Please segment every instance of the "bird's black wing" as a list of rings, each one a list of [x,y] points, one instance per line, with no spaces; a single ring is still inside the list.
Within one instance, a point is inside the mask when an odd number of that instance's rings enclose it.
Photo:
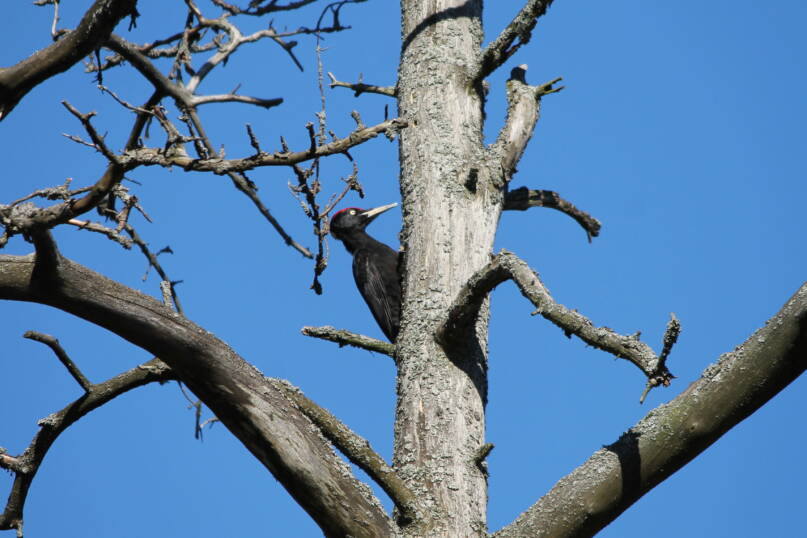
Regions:
[[[359,250],[354,253],[353,264],[353,270],[354,278],[361,294],[379,326],[390,341],[395,342],[400,326],[400,313],[401,291],[397,268],[398,256],[396,252],[385,245],[386,249],[383,253],[376,252],[372,254],[366,250]]]

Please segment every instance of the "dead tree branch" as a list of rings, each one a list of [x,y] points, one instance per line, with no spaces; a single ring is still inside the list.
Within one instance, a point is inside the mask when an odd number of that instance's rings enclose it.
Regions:
[[[179,52],[180,45],[176,45],[169,47],[157,48],[182,39],[196,39],[202,29],[198,25],[197,27],[186,29],[182,32],[177,32],[166,38],[156,40],[152,42],[136,46],[137,50],[150,58],[162,58],[175,57]],[[104,63],[100,65],[90,64],[86,66],[86,72],[93,72],[103,71],[122,64],[124,60],[122,56],[116,54],[108,56],[104,59]],[[196,53],[207,52],[218,47],[218,43],[214,40],[202,45],[192,41],[187,48],[190,53]]]
[[[511,179],[533,133],[540,115],[540,101],[543,96],[561,91],[563,87],[553,87],[562,79],[558,78],[538,86],[529,86],[525,79],[527,65],[522,65],[513,69],[510,78],[507,83],[507,95],[508,107],[506,121],[499,133],[497,139],[488,149],[488,162],[491,170],[500,170],[505,183]]]
[[[548,190],[531,190],[526,187],[521,187],[507,192],[505,196],[503,210],[516,210],[523,211],[533,207],[545,207],[555,209],[573,218],[586,232],[589,243],[592,237],[598,237],[601,227],[601,222],[588,213],[579,209],[570,202],[562,198],[557,192]]]
[[[293,406],[275,380],[267,379],[217,338],[156,300],[111,280],[65,258],[56,267],[59,286],[43,288],[32,277],[36,258],[30,256],[0,256],[0,300],[24,300],[53,306],[113,332],[162,359],[176,374],[281,483],[327,535],[367,537],[390,536],[393,524],[369,490],[359,482],[304,415]]]
[[[100,44],[106,40],[120,20],[128,16],[137,17],[136,0],[96,0],[84,15],[76,28],[51,45],[35,53],[28,58],[9,68],[0,69],[0,120],[4,119],[25,95],[44,80],[65,71],[86,56]]]
[[[259,16],[274,12],[295,10],[318,1],[316,0],[299,0],[290,2],[286,4],[278,4],[277,0],[272,0],[254,1],[250,2],[249,7],[244,9],[232,4],[227,3],[222,0],[210,0],[216,5],[234,15],[244,15]]]
[[[3,236],[6,240],[13,235],[22,234],[30,234],[34,231],[48,229],[71,220],[97,206],[123,178],[126,169],[116,161],[112,161],[98,181],[90,187],[71,191],[66,191],[66,185],[59,191],[38,190],[32,194],[9,205],[0,205],[0,223],[5,229]],[[148,119],[151,115],[150,109],[162,99],[163,93],[155,92],[137,113],[126,146],[127,150],[135,147]],[[61,202],[44,208],[39,208],[29,203],[20,203],[24,200],[43,195],[49,199],[61,199]],[[86,193],[83,197],[76,199],[74,195]],[[0,242],[1,248],[5,242]]]
[[[22,337],[40,342],[48,346],[54,353],[70,374],[84,390],[88,394],[92,391],[93,387],[92,383],[86,378],[80,370],[70,358],[60,344],[57,338],[50,335],[33,331],[27,331]]]
[[[4,510],[0,518],[0,530],[16,529],[21,536],[24,506],[30,486],[50,447],[64,431],[79,419],[122,394],[128,391],[152,382],[163,382],[175,378],[173,371],[164,363],[156,358],[100,384],[83,386],[87,393],[61,410],[39,421],[39,430],[26,450],[15,458],[5,456],[0,458],[0,467],[12,471],[16,475]]]
[[[238,159],[206,158],[195,158],[179,155],[166,155],[160,148],[139,148],[127,152],[120,158],[127,167],[156,165],[169,168],[176,166],[188,171],[209,172],[222,175],[233,172],[243,172],[266,166],[290,166],[320,157],[342,153],[383,133],[396,132],[408,125],[403,119],[395,118],[370,127],[354,130],[345,137],[329,143],[298,151],[267,153],[261,152],[249,157]]]
[[[363,93],[373,93],[393,97],[397,94],[394,86],[381,86],[371,85],[363,83],[361,74],[357,83],[348,83],[337,80],[333,73],[327,72],[328,76],[330,79],[329,88],[342,87],[352,89],[356,98]]]
[[[347,345],[371,351],[381,353],[393,357],[395,348],[393,344],[344,330],[340,330],[330,326],[317,327],[305,326],[301,331],[304,335],[329,341],[336,343],[341,347]]]
[[[322,431],[323,435],[353,463],[364,471],[388,494],[399,510],[399,525],[415,519],[417,511],[416,497],[391,467],[373,450],[368,441],[352,431],[331,413],[306,397],[297,387],[287,384],[287,395],[308,418]]]
[[[234,102],[253,105],[268,109],[279,105],[283,103],[283,99],[279,98],[267,99],[240,95],[231,93],[229,94],[208,95],[202,96],[196,96],[191,99],[192,106],[197,106],[205,104]]]
[[[163,253],[174,253],[168,245],[155,253],[151,251],[145,241],[139,235],[134,227],[127,223],[124,226],[126,233],[130,236],[133,243],[138,246],[141,252],[146,258],[149,264],[143,279],[144,281],[148,275],[148,268],[153,267],[161,279],[161,288],[165,294],[164,287],[167,287],[176,310],[179,314],[184,315],[184,311],[176,291],[176,287],[177,281],[169,279],[165,271],[158,260],[158,256]],[[170,308],[171,305],[164,301]]]
[[[671,318],[667,325],[663,339],[663,349],[659,356],[659,368],[662,369],[666,368],[666,361],[673,347],[677,341],[682,328],[680,322],[677,318],[674,313],[671,313]],[[640,404],[643,403],[650,390],[658,385],[658,378],[649,378],[646,387],[639,400]]]
[[[623,336],[605,327],[597,327],[583,315],[556,302],[541,282],[537,274],[522,260],[513,254],[504,250],[493,258],[490,264],[475,274],[463,288],[449,310],[446,321],[436,332],[437,342],[448,343],[459,337],[472,327],[484,298],[499,284],[507,280],[513,280],[523,294],[538,309],[532,314],[539,314],[563,330],[568,336],[575,335],[589,345],[630,361],[640,369],[655,386],[661,385],[668,386],[673,376],[648,345],[642,342],[635,336]]]
[[[614,443],[599,450],[586,462],[558,482],[550,491],[512,523],[493,535],[498,538],[565,536],[592,536],[615,519],[642,496],[708,448],[725,433],[757,410],[807,369],[807,285],[803,285],[778,313],[734,351],[724,354],[704,371],[700,378],[672,401],[653,410]]]
[[[89,135],[92,142],[92,146],[101,153],[113,164],[117,164],[117,156],[107,147],[103,136],[96,131],[90,120],[97,113],[91,112],[85,114],[80,112],[72,105],[66,101],[62,101],[62,105],[81,122],[83,126]]]
[[[133,64],[154,86],[156,92],[167,95],[173,98],[178,108],[184,112],[198,135],[198,140],[201,145],[202,156],[206,161],[208,156],[217,154],[213,143],[207,136],[196,110],[194,101],[196,97],[190,89],[172,82],[166,77],[144,56],[136,50],[134,46],[118,36],[112,35],[107,43],[111,48]],[[291,237],[274,217],[257,194],[257,190],[242,173],[248,169],[234,169],[222,171],[219,175],[227,175],[238,191],[246,195],[287,244],[308,258],[314,258],[310,251]],[[133,154],[142,156],[149,150],[145,148],[136,148],[119,157],[126,162],[129,169],[139,166],[159,163],[130,158]],[[169,161],[186,159],[196,162],[183,152],[166,152],[161,149],[153,149],[154,154]],[[210,69],[194,77],[195,85],[199,83]],[[221,62],[224,58],[208,61],[207,66],[213,66]],[[173,164],[166,164],[169,168]]]
[[[531,38],[531,34],[537,23],[538,18],[544,15],[553,0],[529,0],[521,10],[495,40],[488,45],[481,55],[480,64],[475,80],[481,81],[503,64],[522,46],[528,43]]]

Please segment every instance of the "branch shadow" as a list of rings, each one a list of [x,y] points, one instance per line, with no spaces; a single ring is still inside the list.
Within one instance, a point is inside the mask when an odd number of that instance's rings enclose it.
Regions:
[[[416,26],[404,39],[402,45],[402,54],[405,52],[414,39],[420,35],[425,30],[429,27],[442,21],[455,18],[470,17],[472,13],[479,12],[479,8],[473,7],[481,0],[466,0],[462,5],[444,10],[433,14],[427,17]]]
[[[622,480],[621,498],[618,503],[626,506],[631,504],[641,496],[641,462],[641,455],[639,447],[639,442],[640,434],[631,430],[623,434],[617,441],[610,445],[603,447],[607,450],[615,454],[619,460]]]

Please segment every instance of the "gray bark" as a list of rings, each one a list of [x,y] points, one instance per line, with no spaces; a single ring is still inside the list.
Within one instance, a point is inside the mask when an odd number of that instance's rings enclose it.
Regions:
[[[384,536],[390,534],[390,521],[368,488],[356,480],[345,463],[337,457],[320,433],[286,396],[280,381],[265,377],[216,337],[155,300],[59,256],[54,250],[48,252],[44,245],[38,249],[39,254],[26,256],[0,256],[0,299],[36,302],[56,307],[109,330],[161,358],[215,414],[227,427],[279,481],[320,526],[327,536]]]
[[[529,40],[531,30],[552,1],[529,0],[514,20],[486,50],[482,50],[482,0],[402,0],[402,51],[396,88],[361,85],[362,90],[397,96],[400,118],[355,131],[351,137],[304,151],[233,160],[178,157],[143,148],[127,152],[125,165],[180,164],[191,170],[229,173],[270,165],[288,165],[339,152],[390,128],[400,134],[401,191],[404,224],[401,236],[404,298],[402,326],[396,345],[368,341],[342,331],[307,329],[307,333],[393,355],[398,368],[393,467],[388,466],[368,445],[331,415],[279,380],[266,378],[217,338],[155,300],[60,257],[44,230],[92,208],[122,175],[123,165],[112,165],[92,193],[78,202],[68,201],[24,218],[18,208],[3,206],[4,227],[35,239],[37,256],[0,256],[0,300],[32,301],[59,308],[113,332],[160,358],[287,489],[328,536],[487,536],[487,479],[479,460],[491,449],[485,442],[485,407],[487,395],[488,290],[511,277],[537,306],[530,269],[524,265],[501,274],[462,305],[463,290],[490,262],[495,235],[510,180],[538,121],[540,97],[559,90],[551,85],[528,86],[524,68],[515,69],[507,87],[508,115],[496,142],[487,148],[483,143],[484,99],[483,79]],[[615,443],[599,451],[497,536],[586,536],[597,532],[649,490],[675,472],[803,372],[807,364],[807,287],[803,287],[768,325],[712,367],[673,402],[656,409]],[[331,442],[384,487],[401,511],[395,522],[331,448]],[[97,1],[94,6],[107,6],[109,16],[81,46],[93,48],[135,2]],[[23,95],[2,82],[13,72],[0,70],[0,118]],[[571,322],[557,322],[572,335],[602,333],[576,312]],[[568,209],[595,236],[600,223]],[[509,209],[539,204],[510,195]],[[76,30],[50,52],[59,59]],[[434,339],[446,323],[453,327],[448,338]],[[649,358],[643,369],[650,378],[657,372]],[[10,528],[15,522],[4,513],[0,528]],[[4,456],[0,463],[11,469],[16,459]],[[22,519],[21,504],[12,516]]]
[[[643,495],[681,468],[715,442],[725,433],[758,409],[807,369],[807,283],[791,298],[775,316],[732,352],[724,354],[682,393],[672,401],[653,410],[614,443],[596,452],[589,460],[558,482],[549,492],[511,524],[495,534],[495,538],[592,536],[615,519]]]
[[[487,390],[487,307],[482,308],[475,331],[470,331],[463,345],[444,352],[434,340],[434,334],[464,282],[488,262],[501,209],[502,193],[485,171],[470,165],[481,161],[483,109],[481,93],[474,83],[482,37],[480,1],[446,0],[433,1],[409,0],[402,2],[403,47],[398,84],[399,114],[410,126],[401,132],[400,153],[404,227],[401,238],[404,251],[404,297],[402,330],[397,342],[398,392],[395,427],[394,466],[429,511],[422,520],[403,530],[406,536],[481,536],[486,534],[486,477],[473,460],[485,440],[485,405]]]

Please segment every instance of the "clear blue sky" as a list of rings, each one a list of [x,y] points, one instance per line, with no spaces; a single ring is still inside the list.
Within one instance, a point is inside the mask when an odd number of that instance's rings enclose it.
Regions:
[[[488,441],[497,445],[490,457],[490,530],[508,523],[599,447],[611,442],[655,406],[674,398],[722,353],[732,350],[768,319],[805,280],[804,202],[807,197],[807,71],[805,65],[807,5],[798,1],[576,2],[557,0],[529,43],[491,82],[487,134],[493,137],[502,122],[504,80],[512,65],[529,63],[528,80],[536,84],[563,75],[567,90],[544,99],[543,115],[513,184],[555,190],[604,222],[602,236],[589,245],[574,221],[548,209],[503,215],[497,246],[520,254],[538,271],[556,299],[623,333],[638,331],[657,349],[669,312],[676,312],[685,329],[669,363],[677,378],[671,388],[654,391],[643,406],[636,403],[645,383],[633,366],[589,348],[529,314],[532,307],[508,284],[493,295]],[[284,245],[257,212],[222,177],[145,168],[129,174],[143,186],[131,185],[155,223],[135,222],[155,250],[169,243],[176,254],[160,258],[171,278],[184,280],[179,289],[188,317],[224,339],[268,376],[286,378],[333,412],[390,459],[395,371],[387,358],[302,337],[300,326],[329,324],[381,337],[353,286],[348,255],[335,243],[321,298],[309,291],[312,264]],[[219,424],[200,442],[193,439],[193,416],[175,383],[138,389],[83,419],[57,441],[33,485],[25,514],[28,537],[113,537],[320,536],[318,529],[246,450]],[[806,387],[801,379],[602,531],[602,536],[790,536],[802,531]],[[57,311],[36,305],[1,303],[0,358],[4,382],[0,397],[0,445],[17,454],[30,442],[37,421],[80,395],[79,389],[46,347],[20,338],[26,329],[55,334],[91,380],[98,382],[152,357],[112,335]],[[97,110],[96,125],[120,148],[131,118],[93,88],[91,76],[76,68],[34,90],[0,127],[4,179],[0,184],[0,203],[73,177],[75,186],[93,183],[103,171],[104,159],[60,135],[84,132],[58,102],[65,98],[82,111]],[[215,144],[224,144],[230,157],[250,152],[243,124],[252,123],[265,148],[276,149],[281,134],[298,149],[307,143],[304,125],[319,110],[313,40],[302,38],[296,50],[307,70],[300,73],[277,46],[267,42],[248,47],[202,86],[203,93],[222,93],[241,83],[241,93],[287,99],[283,106],[266,111],[235,105],[202,110]],[[374,0],[344,9],[341,19],[354,30],[326,37],[325,68],[343,79],[393,85],[400,42],[398,3]],[[154,273],[144,282],[145,258],[89,233],[59,229],[57,235],[63,254],[152,295],[160,293]],[[49,43],[50,11],[16,1],[6,9],[0,64],[6,67]],[[396,146],[381,138],[353,151],[368,198],[349,205],[372,206],[398,200]],[[253,172],[264,199],[294,238],[313,248],[309,226],[287,189],[288,169]],[[341,136],[351,129],[350,110],[359,110],[366,124],[382,121],[389,98],[328,90],[328,126]],[[179,28],[185,16],[154,0],[141,0],[139,29],[122,35],[145,42]],[[131,102],[143,103],[150,89],[127,69],[107,74],[104,82]],[[513,14],[519,2],[487,3],[486,32],[491,39]],[[396,246],[401,214],[396,209],[372,224],[374,236]],[[340,156],[323,164],[326,189],[337,190],[350,165]],[[313,25],[319,8],[276,19],[278,26]],[[63,4],[63,26],[73,26],[90,1]],[[4,252],[27,253],[32,248],[17,237]],[[5,499],[12,475],[0,474],[0,498]]]

